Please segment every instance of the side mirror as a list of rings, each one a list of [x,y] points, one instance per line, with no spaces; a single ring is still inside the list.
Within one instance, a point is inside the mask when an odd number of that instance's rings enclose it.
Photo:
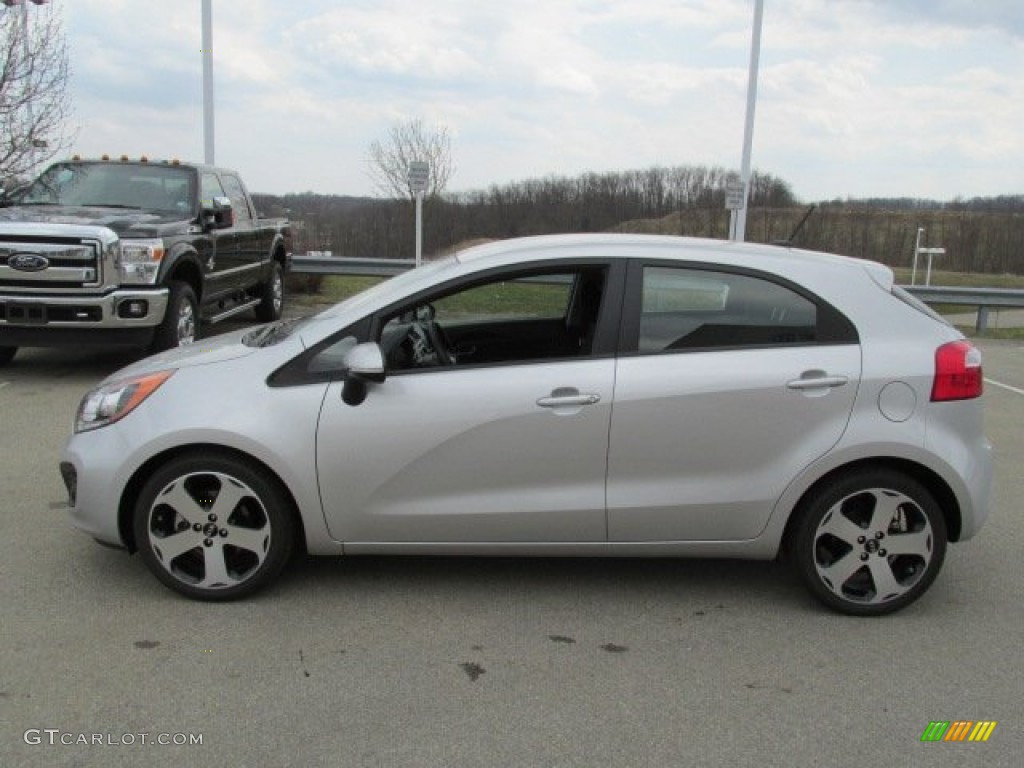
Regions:
[[[383,382],[386,377],[383,354],[379,344],[372,342],[356,345],[344,357],[345,375],[345,381],[342,391],[342,398],[345,403],[352,406],[359,405],[365,400],[367,393],[367,384],[371,382]]]
[[[218,196],[208,200],[204,200],[202,204],[201,217],[204,228],[208,230],[231,228],[234,224],[234,218],[230,198]]]

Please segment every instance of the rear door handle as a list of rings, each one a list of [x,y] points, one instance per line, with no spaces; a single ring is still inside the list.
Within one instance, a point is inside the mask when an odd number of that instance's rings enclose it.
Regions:
[[[807,390],[831,388],[842,386],[848,383],[849,379],[845,376],[830,376],[826,372],[818,370],[813,370],[804,372],[799,379],[792,380],[786,383],[787,388],[795,390]]]

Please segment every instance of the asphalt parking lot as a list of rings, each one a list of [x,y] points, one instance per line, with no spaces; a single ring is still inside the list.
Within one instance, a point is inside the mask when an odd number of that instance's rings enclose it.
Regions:
[[[997,450],[996,495],[990,521],[974,541],[951,547],[943,572],[927,596],[898,615],[870,620],[835,616],[813,603],[783,565],[726,561],[350,559],[301,561],[274,588],[247,602],[211,606],[178,598],[150,576],[139,559],[100,547],[68,525],[57,461],[81,393],[132,357],[114,352],[24,350],[0,375],[0,583],[3,611],[0,651],[0,766],[524,766],[1019,766],[1024,733],[1024,632],[1021,503],[1024,486],[1024,344],[992,341],[980,343],[985,355],[988,430]],[[996,721],[986,743],[921,743],[931,721]]]

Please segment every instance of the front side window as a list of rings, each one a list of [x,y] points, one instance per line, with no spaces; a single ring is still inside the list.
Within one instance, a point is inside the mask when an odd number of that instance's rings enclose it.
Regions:
[[[248,206],[247,198],[241,183],[237,177],[229,174],[223,174],[222,179],[224,188],[231,201],[235,222],[247,222],[251,220],[252,216]]]
[[[789,287],[765,278],[745,274],[690,268],[646,266],[643,271],[637,350],[644,354],[689,350],[818,343],[825,340],[829,333],[822,333],[820,307],[816,302]]]
[[[389,371],[443,367],[522,362],[580,357],[591,353],[602,298],[605,291],[605,269],[601,267],[581,267],[569,270],[511,274],[441,293],[395,310],[381,319],[379,339]]]
[[[220,197],[226,197],[224,190],[218,178],[215,174],[206,172],[201,175],[201,197],[202,205],[206,208],[212,208],[214,199]]]

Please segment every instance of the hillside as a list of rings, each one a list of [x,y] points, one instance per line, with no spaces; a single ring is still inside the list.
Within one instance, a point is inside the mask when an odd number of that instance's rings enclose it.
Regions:
[[[562,232],[630,231],[727,238],[730,215],[724,206],[726,186],[733,177],[724,168],[682,167],[535,179],[427,200],[424,209],[424,253],[440,253],[460,242]],[[963,272],[1024,274],[1024,194],[945,202],[919,199],[833,200],[817,204],[793,243],[801,247],[875,259],[894,266],[909,266],[919,227],[924,230],[921,245],[946,248],[935,266]],[[296,223],[296,251],[330,251],[337,255],[405,259],[413,253],[414,210],[409,201],[307,194],[281,196],[254,195],[263,213],[288,216]],[[787,240],[809,208],[795,198],[786,182],[770,175],[755,173],[752,183],[751,206],[748,212],[747,239],[758,243]]]

